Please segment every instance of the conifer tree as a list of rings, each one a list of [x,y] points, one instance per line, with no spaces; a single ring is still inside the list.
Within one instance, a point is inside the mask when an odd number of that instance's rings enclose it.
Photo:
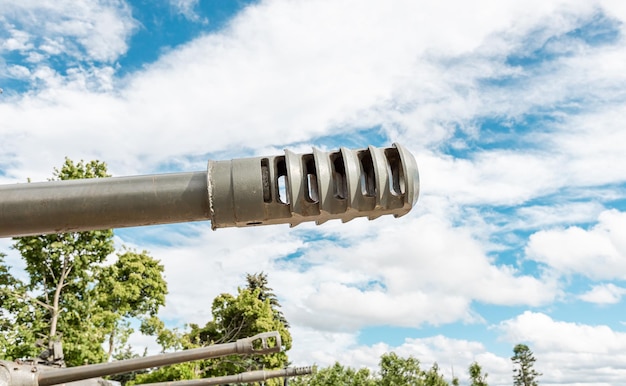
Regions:
[[[534,364],[536,360],[533,353],[527,345],[521,344],[517,344],[513,350],[514,354],[511,358],[514,366],[514,373],[513,377],[514,381],[514,386],[537,386],[538,384],[537,378],[542,375],[534,369]]]

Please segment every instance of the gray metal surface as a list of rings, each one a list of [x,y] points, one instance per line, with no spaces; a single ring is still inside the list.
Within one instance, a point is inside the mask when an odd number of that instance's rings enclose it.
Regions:
[[[358,150],[341,149],[334,152],[325,152],[315,149],[310,154],[298,154],[286,150],[284,155],[208,162],[208,172],[199,172],[16,184],[0,186],[0,237],[15,237],[31,235],[205,220],[210,220],[213,228],[250,226],[287,223],[294,226],[306,221],[314,221],[319,224],[332,219],[348,221],[356,217],[376,218],[388,214],[398,217],[408,213],[415,204],[419,193],[419,179],[415,158],[399,144],[386,148],[370,147]]]
[[[276,370],[262,370],[246,372],[233,375],[191,380],[153,383],[146,385],[153,386],[205,386],[246,383],[259,382],[274,378],[282,378],[306,375],[313,373],[313,367],[293,367]]]
[[[68,386],[103,386],[112,385],[113,383],[96,377],[128,372],[136,370],[224,356],[250,354],[262,355],[280,352],[282,344],[279,332],[273,331],[238,340],[233,343],[222,344],[170,353],[113,362],[67,368],[49,367],[32,363],[0,361],[0,386],[47,386],[61,384],[68,384]]]
[[[315,221],[318,225],[332,219],[339,219],[345,222],[358,217],[373,219],[388,214],[398,217],[408,213],[416,201],[419,194],[419,178],[415,159],[409,152],[398,144],[388,148],[369,147],[358,151],[344,148],[334,152],[325,152],[314,149],[312,154],[296,154],[286,149],[284,156],[263,157],[222,161],[209,161],[209,184],[212,228],[288,223],[294,226],[306,221]]]
[[[43,371],[38,372],[36,383],[24,384],[26,383],[17,384],[13,381],[9,382],[9,386],[46,386],[128,372],[136,370],[197,360],[207,359],[236,354],[269,354],[281,351],[281,340],[279,332],[270,332],[256,335],[252,337],[241,339],[233,343],[220,344],[211,346],[152,356],[136,358],[127,360],[68,368],[48,368]]]
[[[206,172],[196,172],[140,176],[58,181],[4,185],[0,185],[0,237],[32,235],[73,231],[92,230],[188,221],[204,220],[209,219]]]
[[[37,377],[41,371],[49,370],[52,368],[42,365],[38,365],[30,363],[2,361],[0,361],[0,386],[38,386]],[[101,378],[91,378],[73,382],[65,383],[64,386],[121,386],[120,382],[106,380]]]
[[[0,386],[37,386],[37,368],[33,366],[23,365],[14,362],[4,361],[0,361]]]

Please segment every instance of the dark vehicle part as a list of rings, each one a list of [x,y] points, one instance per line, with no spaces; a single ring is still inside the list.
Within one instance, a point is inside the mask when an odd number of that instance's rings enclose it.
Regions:
[[[314,221],[319,224],[335,218],[345,222],[357,217],[376,218],[389,213],[397,217],[407,214],[415,204],[419,193],[419,179],[415,158],[399,144],[386,148],[369,147],[361,150],[349,150],[345,148],[332,152],[326,152],[315,149],[310,154],[298,154],[286,150],[284,155],[208,162],[208,171],[195,172],[14,184],[0,186],[0,237],[10,237],[194,221],[211,220],[212,228],[233,227],[287,223],[294,226],[306,221]]]

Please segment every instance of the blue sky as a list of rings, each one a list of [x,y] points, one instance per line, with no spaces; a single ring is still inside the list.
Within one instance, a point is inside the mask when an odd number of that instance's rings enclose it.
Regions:
[[[295,344],[289,355],[296,365],[327,365],[339,360],[348,365],[376,367],[380,354],[387,351],[416,356],[427,366],[436,361],[448,377],[452,371],[465,382],[467,366],[475,359],[488,371],[491,385],[511,384],[511,347],[523,341],[534,350],[543,385],[626,385],[626,330],[623,310],[626,287],[626,75],[625,4],[619,0],[425,1],[384,2],[367,0],[263,1],[190,0],[126,1],[0,1],[0,148],[0,183],[45,180],[64,158],[105,160],[115,176],[205,169],[207,160],[279,154],[286,148],[303,153],[314,147],[326,149],[404,144],[415,156],[420,170],[421,192],[419,203],[407,217],[312,225],[210,230],[210,224],[200,223],[116,230],[116,243],[149,250],[164,263],[170,291],[162,316],[173,326],[208,321],[212,299],[221,292],[234,292],[249,272],[266,271],[291,324]],[[0,239],[0,248],[19,272],[20,264],[7,239]],[[156,347],[148,338],[135,335],[134,346]]]

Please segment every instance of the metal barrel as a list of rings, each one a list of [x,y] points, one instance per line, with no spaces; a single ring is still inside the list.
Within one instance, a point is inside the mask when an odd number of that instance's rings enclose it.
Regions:
[[[229,355],[256,354],[260,355],[281,352],[281,341],[280,334],[275,331],[260,334],[231,343],[222,344],[170,353],[99,364],[88,365],[69,368],[47,369],[38,373],[37,383],[30,386],[46,386],[59,384],[137,370],[174,364],[190,361],[214,358]],[[16,386],[15,382],[8,384],[12,386]]]
[[[408,213],[415,204],[419,193],[419,179],[415,158],[399,144],[388,148],[346,149],[330,152],[314,149],[310,154],[296,154],[286,149],[285,155],[236,159],[225,161],[209,161],[207,172],[196,172],[0,185],[0,237],[17,237],[21,236],[206,220],[210,220],[213,228],[250,226],[287,223],[293,226],[306,221],[314,221],[319,224],[332,219],[339,219],[345,222],[357,217],[376,218],[387,213],[398,217]]]
[[[206,386],[230,384],[238,384],[243,383],[260,382],[274,378],[282,378],[306,375],[313,373],[313,367],[293,367],[276,370],[263,370],[253,371],[232,375],[192,380],[166,382],[152,383],[146,385],[153,386]]]
[[[104,229],[176,222],[204,220],[209,219],[207,192],[206,172],[196,172],[126,177],[120,177],[28,183],[0,186],[0,237],[36,235],[41,234]]]

